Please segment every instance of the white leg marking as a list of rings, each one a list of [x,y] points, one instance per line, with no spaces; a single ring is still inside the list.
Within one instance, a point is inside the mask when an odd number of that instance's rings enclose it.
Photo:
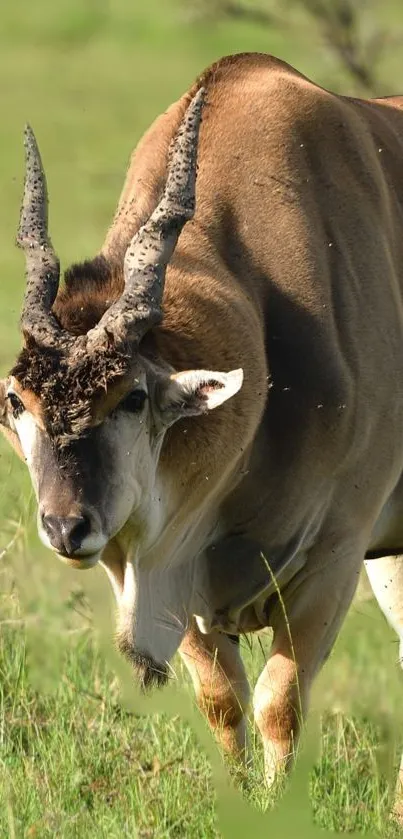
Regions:
[[[388,621],[397,634],[400,640],[400,662],[403,667],[403,557],[399,556],[390,556],[379,559],[373,559],[365,561],[366,571],[372,588],[379,605]]]

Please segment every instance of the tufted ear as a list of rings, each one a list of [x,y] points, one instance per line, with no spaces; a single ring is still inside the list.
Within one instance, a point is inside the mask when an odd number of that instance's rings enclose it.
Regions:
[[[170,425],[182,417],[200,415],[218,407],[238,392],[242,386],[243,378],[243,369],[238,369],[227,373],[223,372],[200,370],[192,370],[171,375],[160,383],[159,396],[158,402],[162,420],[165,425]]]
[[[25,460],[20,444],[18,436],[14,430],[10,426],[8,420],[7,411],[6,394],[7,392],[5,380],[0,380],[0,430],[4,435],[8,441],[13,447],[16,452],[21,459]]]

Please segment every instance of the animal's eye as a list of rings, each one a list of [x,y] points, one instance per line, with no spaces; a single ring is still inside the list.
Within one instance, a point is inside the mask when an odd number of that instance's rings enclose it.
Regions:
[[[136,389],[129,393],[119,404],[119,409],[129,412],[133,413],[137,413],[141,411],[147,398],[147,392],[141,389]]]
[[[7,395],[7,398],[12,409],[14,417],[18,417],[25,409],[23,403],[15,393],[12,392]]]

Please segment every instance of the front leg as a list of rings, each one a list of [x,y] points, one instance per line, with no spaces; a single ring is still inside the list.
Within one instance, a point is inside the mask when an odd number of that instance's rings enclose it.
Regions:
[[[218,741],[226,753],[236,758],[246,759],[247,738],[245,714],[249,700],[249,686],[239,650],[239,639],[214,631],[208,634],[201,634],[194,620],[181,644],[179,652],[191,676],[198,703],[205,714]]]
[[[335,550],[322,552],[322,548],[315,548],[310,554],[306,565],[283,592],[282,603],[278,602],[270,619],[274,634],[270,657],[256,685],[254,693],[254,710],[255,720],[263,741],[267,784],[271,786],[282,778],[293,761],[302,723],[308,707],[310,690],[314,678],[329,654],[350,604],[357,584],[361,564],[360,551],[338,555]]]

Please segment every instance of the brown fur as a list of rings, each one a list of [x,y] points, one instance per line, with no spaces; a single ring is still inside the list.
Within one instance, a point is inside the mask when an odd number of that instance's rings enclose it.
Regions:
[[[102,255],[90,260],[71,266],[65,273],[65,285],[58,294],[53,309],[62,327],[75,335],[83,335],[96,325],[108,307],[121,296],[124,284],[123,275],[123,262],[118,263],[108,262]]]
[[[243,759],[247,756],[246,714],[249,701],[249,687],[238,646],[227,636],[218,632],[203,637],[193,622],[180,648],[180,654],[192,678],[199,706],[206,716],[218,740],[226,752]]]

